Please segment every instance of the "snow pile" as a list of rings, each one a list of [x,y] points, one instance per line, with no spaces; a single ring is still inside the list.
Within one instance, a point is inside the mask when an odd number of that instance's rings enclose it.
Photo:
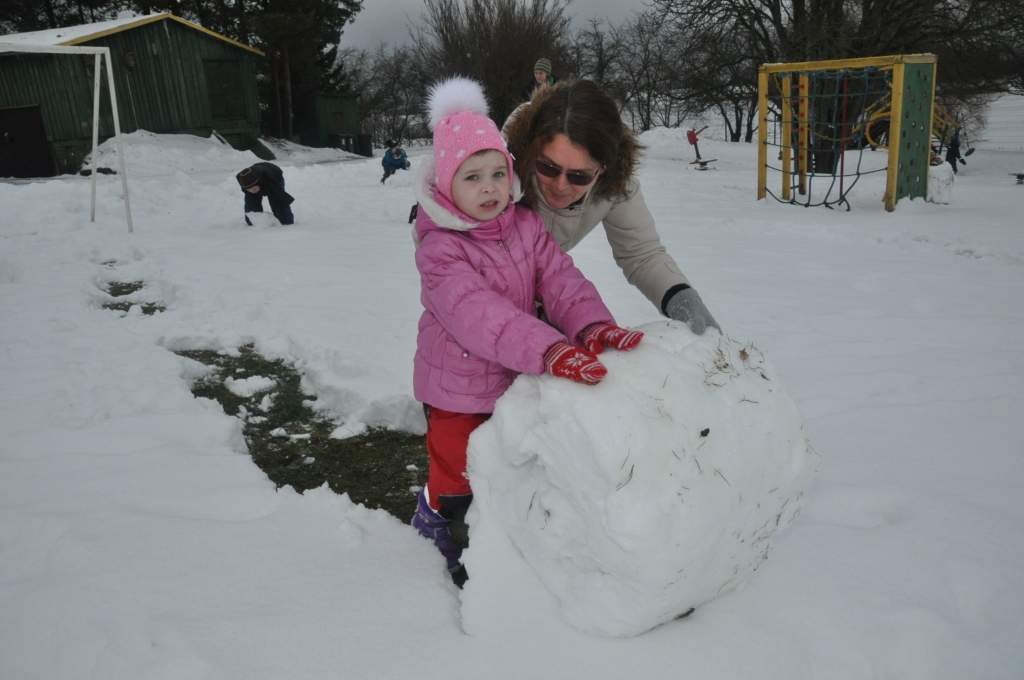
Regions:
[[[934,203],[943,204],[948,204],[952,202],[954,179],[954,173],[951,166],[944,162],[940,165],[930,166],[928,170],[927,201]]]
[[[130,180],[165,178],[179,179],[185,176],[193,177],[198,173],[230,174],[232,182],[234,173],[262,160],[251,151],[239,151],[212,134],[205,137],[186,133],[176,134],[160,134],[141,129],[121,135]],[[333,147],[316,148],[306,147],[284,140],[263,137],[260,142],[274,154],[272,162],[282,167],[368,160],[358,155]],[[99,145],[97,152],[97,166],[118,170],[117,146],[112,138]],[[88,167],[87,161],[82,167]]]
[[[469,456],[477,510],[470,517],[472,539],[466,562],[471,577],[464,599],[464,625],[472,634],[477,623],[473,612],[487,610],[490,570],[474,570],[473,547],[494,544],[493,532],[504,532],[549,592],[568,621],[585,632],[616,636],[637,635],[741,585],[767,556],[776,532],[793,521],[812,476],[814,462],[795,406],[760,350],[712,332],[698,337],[677,322],[661,321],[645,325],[646,339],[633,353],[604,352],[610,375],[594,389],[549,377],[521,376],[499,402],[493,418],[472,435]]]
[[[367,161],[365,157],[334,147],[323,147],[315,148],[302,145],[280,138],[261,138],[261,142],[273,153],[277,164],[299,164],[303,165],[342,161]],[[379,159],[375,165],[379,166]]]
[[[277,385],[273,379],[263,376],[252,376],[247,378],[237,379],[228,377],[224,382],[225,387],[233,394],[237,396],[246,398],[251,397],[260,392],[264,392],[270,390]]]
[[[162,177],[171,182],[202,172],[224,172],[226,168],[237,171],[260,160],[249,151],[238,151],[213,136],[205,137],[189,134],[158,134],[142,129],[122,135],[129,177],[134,180]],[[117,146],[111,138],[97,148],[97,166],[118,169]]]

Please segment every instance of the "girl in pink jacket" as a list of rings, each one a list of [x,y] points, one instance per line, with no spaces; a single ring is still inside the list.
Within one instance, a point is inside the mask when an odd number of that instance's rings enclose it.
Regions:
[[[411,524],[425,537],[432,539],[445,557],[454,582],[461,587],[467,576],[459,558],[468,543],[464,518],[473,496],[466,474],[466,451],[470,433],[491,415],[496,401],[519,373],[548,373],[592,386],[607,374],[596,355],[607,347],[629,351],[641,341],[643,333],[618,327],[596,290],[551,237],[536,212],[514,204],[520,193],[512,158],[497,127],[489,117],[483,91],[475,81],[457,78],[434,85],[429,96],[430,123],[434,136],[433,166],[426,167],[418,191],[419,208],[415,226],[417,267],[421,276],[421,301],[425,309],[420,320],[414,367],[414,393],[427,412],[428,482],[420,494]],[[548,322],[537,318],[535,301],[542,303]]]

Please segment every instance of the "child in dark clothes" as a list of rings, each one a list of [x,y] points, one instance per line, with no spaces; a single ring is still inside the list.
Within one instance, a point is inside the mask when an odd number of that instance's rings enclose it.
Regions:
[[[382,166],[384,170],[384,174],[380,180],[382,184],[393,174],[400,170],[407,170],[411,166],[406,153],[396,141],[389,140],[385,143],[389,146],[382,159]]]
[[[281,168],[269,162],[259,162],[237,173],[236,178],[244,194],[244,213],[263,212],[262,199],[267,196],[273,214],[283,226],[294,224],[294,217],[291,206],[295,199],[285,191],[285,184]],[[246,225],[252,225],[251,219],[245,216]]]

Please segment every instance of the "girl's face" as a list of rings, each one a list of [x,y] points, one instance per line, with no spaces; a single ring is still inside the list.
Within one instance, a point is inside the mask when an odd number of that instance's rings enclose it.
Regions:
[[[582,198],[593,186],[603,169],[585,148],[572,142],[565,134],[559,133],[541,149],[534,170],[537,184],[546,203],[554,209],[566,208]]]
[[[453,178],[451,191],[454,204],[464,213],[474,219],[482,222],[493,219],[503,212],[509,202],[511,190],[511,183],[506,156],[499,151],[491,149],[472,155],[460,165]]]

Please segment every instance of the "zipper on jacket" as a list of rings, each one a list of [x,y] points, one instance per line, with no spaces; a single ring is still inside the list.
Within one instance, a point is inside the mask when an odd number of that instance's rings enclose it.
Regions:
[[[525,297],[528,292],[527,287],[524,281],[516,263],[506,242],[504,239],[499,239],[498,244],[504,248],[512,267],[516,271],[521,287],[522,293]],[[525,301],[524,309],[528,311],[529,305],[533,301]]]

